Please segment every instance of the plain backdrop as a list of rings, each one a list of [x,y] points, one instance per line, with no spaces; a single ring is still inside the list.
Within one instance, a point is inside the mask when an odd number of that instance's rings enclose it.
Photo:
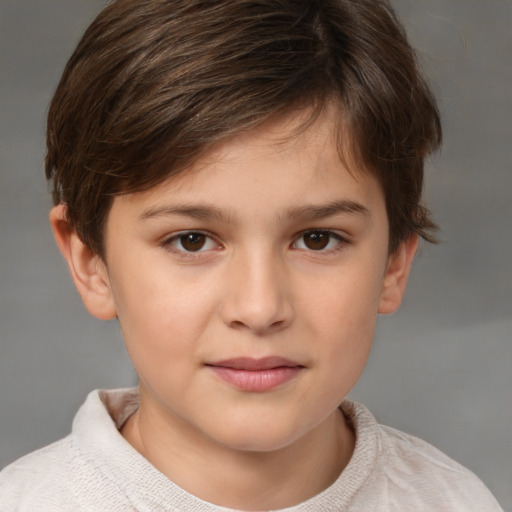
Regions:
[[[442,245],[423,248],[415,263],[405,303],[399,313],[379,320],[374,348],[364,375],[350,396],[366,404],[380,421],[424,438],[474,471],[491,489],[506,510],[512,510],[512,151],[512,4],[511,0],[394,0],[438,99],[444,122],[445,140],[442,152],[431,160],[427,169],[426,199],[442,229]],[[87,392],[95,388],[133,386],[137,379],[125,352],[116,322],[104,323],[89,317],[72,285],[67,268],[54,243],[47,220],[50,201],[43,173],[45,115],[50,98],[63,68],[82,33],[104,2],[96,0],[0,0],[0,468],[23,454],[68,434],[72,419]]]

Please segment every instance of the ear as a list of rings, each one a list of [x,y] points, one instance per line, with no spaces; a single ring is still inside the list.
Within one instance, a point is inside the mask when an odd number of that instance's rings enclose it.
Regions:
[[[69,267],[75,285],[88,311],[94,316],[101,319],[111,319],[117,317],[106,266],[102,259],[84,244],[76,232],[70,225],[67,219],[67,206],[60,204],[51,209],[50,216],[50,222],[57,244]]]
[[[399,247],[389,258],[380,298],[378,309],[378,313],[383,314],[390,314],[396,311],[399,307],[403,298],[413,260],[417,250],[419,237],[417,235],[413,235],[405,241],[401,243]]]

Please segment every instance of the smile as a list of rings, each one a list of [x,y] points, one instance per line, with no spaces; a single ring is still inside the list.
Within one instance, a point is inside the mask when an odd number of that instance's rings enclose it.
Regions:
[[[305,367],[295,362],[279,357],[271,357],[261,359],[241,358],[231,359],[217,362],[205,365],[210,369],[225,382],[241,390],[251,392],[263,392],[271,390],[289,381],[298,375]]]

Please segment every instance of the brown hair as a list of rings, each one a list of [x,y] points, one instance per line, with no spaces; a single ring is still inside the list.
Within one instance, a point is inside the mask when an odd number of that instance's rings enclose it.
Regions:
[[[51,104],[48,115],[46,177],[53,182],[53,202],[67,204],[69,221],[89,248],[103,256],[103,226],[115,194],[146,190],[185,168],[216,143],[243,130],[251,129],[276,115],[294,108],[311,107],[317,114],[329,101],[338,104],[340,137],[350,138],[350,154],[359,167],[377,174],[384,190],[390,226],[390,252],[414,232],[433,242],[435,227],[421,201],[424,158],[441,143],[441,127],[435,100],[422,77],[405,33],[387,0],[116,0],[102,11],[87,30],[66,67]]]

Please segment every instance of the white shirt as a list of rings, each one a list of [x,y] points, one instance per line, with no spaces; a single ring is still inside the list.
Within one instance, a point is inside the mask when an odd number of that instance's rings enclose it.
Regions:
[[[226,512],[231,509],[216,506],[199,499],[177,486],[156,469],[123,438],[118,430],[139,405],[136,390],[92,391],[75,417],[71,435],[16,461],[0,473],[0,511],[5,512],[107,511],[112,512],[138,511],[142,512],[173,511]],[[502,512],[500,506],[481,481],[472,473],[424,441],[379,424],[364,406],[347,400],[341,406],[347,418],[352,422],[356,435],[355,449],[349,463],[335,482],[324,491],[299,505],[281,510],[288,512],[324,511],[349,512],[427,512]]]

